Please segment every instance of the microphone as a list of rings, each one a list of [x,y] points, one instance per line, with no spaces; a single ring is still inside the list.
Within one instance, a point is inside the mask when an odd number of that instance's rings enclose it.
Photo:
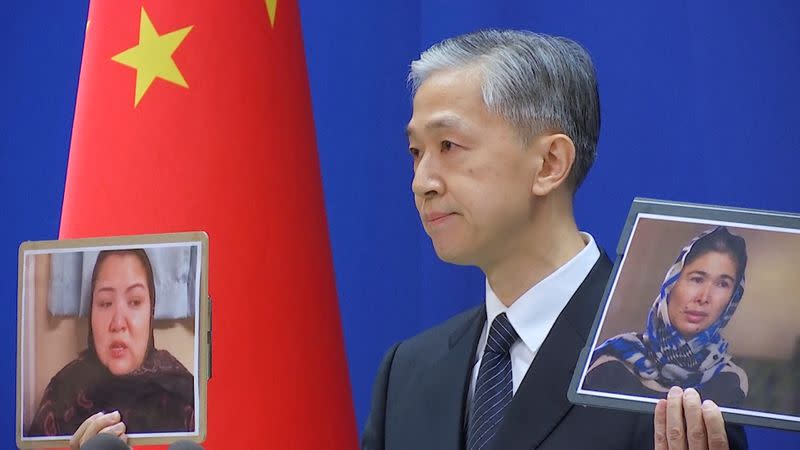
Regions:
[[[108,433],[100,433],[85,442],[80,448],[82,450],[130,450],[131,448],[122,440],[115,436]],[[186,440],[180,440],[169,445],[168,450],[203,450],[203,447],[194,442]]]
[[[130,450],[130,448],[124,441],[113,435],[108,433],[100,433],[85,442],[80,448],[82,450]]]
[[[169,445],[168,450],[203,450],[203,447],[196,443],[188,440],[181,440],[173,443]]]

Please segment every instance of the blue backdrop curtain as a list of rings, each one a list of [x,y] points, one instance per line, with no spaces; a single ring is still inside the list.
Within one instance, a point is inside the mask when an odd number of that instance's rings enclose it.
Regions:
[[[445,37],[486,27],[514,27],[567,36],[581,42],[591,53],[598,69],[603,119],[598,161],[576,197],[576,213],[581,229],[591,232],[609,254],[615,247],[633,196],[800,212],[800,181],[796,174],[800,136],[797,108],[800,96],[800,4],[790,1],[620,2],[558,1],[369,1],[331,2],[300,0],[302,22],[337,283],[358,425],[362,428],[368,412],[371,386],[382,353],[391,345],[483,300],[483,277],[475,269],[450,266],[438,261],[417,219],[410,190],[412,172],[404,132],[411,105],[405,80],[409,62],[429,45]],[[14,446],[15,363],[17,247],[22,240],[57,238],[87,3],[12,0],[0,15],[3,107],[0,118],[0,200],[6,219],[0,223],[0,334],[2,350],[0,403],[9,409],[0,421],[0,448]],[[749,427],[748,432],[753,449],[800,448],[800,434]]]

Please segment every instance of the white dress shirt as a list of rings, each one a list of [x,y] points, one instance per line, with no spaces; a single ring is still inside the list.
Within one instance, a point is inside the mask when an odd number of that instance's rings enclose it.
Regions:
[[[489,326],[497,315],[504,312],[520,338],[510,349],[513,391],[515,394],[539,349],[561,312],[588,274],[600,256],[600,252],[592,236],[587,233],[580,233],[587,245],[581,251],[565,264],[525,292],[510,307],[506,307],[496,296],[487,280],[486,285],[486,304],[487,320],[483,327],[476,351],[476,361],[473,367],[469,395],[470,402],[473,395],[480,365],[488,337]]]

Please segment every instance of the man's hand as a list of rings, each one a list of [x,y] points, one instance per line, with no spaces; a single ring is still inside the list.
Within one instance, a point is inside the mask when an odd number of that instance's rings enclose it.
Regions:
[[[714,402],[707,400],[701,404],[700,396],[695,389],[689,388],[685,392],[679,387],[671,387],[666,400],[659,400],[655,409],[654,423],[655,431],[654,436],[655,450],[729,450],[728,442],[723,417],[719,408]]]
[[[84,443],[99,433],[108,433],[118,437],[127,443],[127,435],[125,435],[125,424],[121,421],[121,417],[119,411],[115,411],[107,414],[100,412],[86,419],[80,426],[70,440],[70,450],[79,450]]]

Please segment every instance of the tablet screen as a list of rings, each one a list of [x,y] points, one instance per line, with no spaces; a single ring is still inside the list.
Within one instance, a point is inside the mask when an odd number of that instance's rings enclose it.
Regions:
[[[119,411],[131,443],[163,443],[184,439],[200,439],[203,427],[206,362],[205,334],[206,282],[207,241],[202,233],[176,234],[66,241],[28,242],[20,250],[18,372],[18,437],[22,446],[63,445],[86,419],[99,412]]]

